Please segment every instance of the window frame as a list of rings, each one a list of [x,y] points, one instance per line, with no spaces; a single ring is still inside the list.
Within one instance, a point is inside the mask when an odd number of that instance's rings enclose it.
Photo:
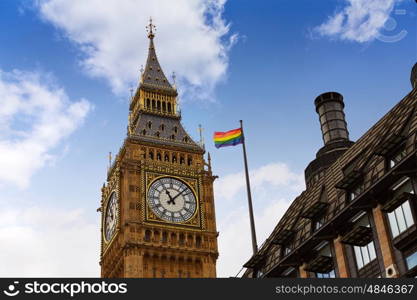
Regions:
[[[389,233],[393,244],[396,244],[404,238],[407,237],[409,232],[414,230],[417,226],[417,203],[413,203],[410,199],[407,199],[399,204],[398,204],[396,208],[389,212],[385,212],[385,219],[387,224],[389,228]],[[414,223],[401,232],[398,230],[398,234],[394,236],[394,234],[389,214],[393,213],[406,202],[408,202],[410,209],[411,216]],[[408,181],[411,185],[411,189],[410,193],[415,194],[414,187],[415,181],[415,177],[404,177],[397,181],[390,189],[392,193],[392,197],[395,197],[395,191],[400,190]],[[404,211],[403,209],[404,221],[406,221]],[[398,222],[397,223],[397,228],[399,229]],[[406,225],[407,227],[407,222]]]
[[[390,170],[396,167],[407,155],[407,150],[405,141],[404,141],[397,147],[396,147],[391,151],[387,154],[386,159],[386,169],[389,170]],[[401,156],[401,158],[397,161],[394,160],[394,159],[399,156]]]

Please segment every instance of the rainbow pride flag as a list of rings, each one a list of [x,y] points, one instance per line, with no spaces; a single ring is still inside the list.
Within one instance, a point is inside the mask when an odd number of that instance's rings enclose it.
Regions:
[[[234,146],[243,143],[243,140],[242,129],[240,128],[232,130],[225,132],[215,132],[213,138],[215,143],[215,147],[218,148],[230,146]]]

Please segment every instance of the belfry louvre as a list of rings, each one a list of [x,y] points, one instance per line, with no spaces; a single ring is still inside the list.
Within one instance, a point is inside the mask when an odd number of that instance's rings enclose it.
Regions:
[[[306,189],[292,203],[271,234],[256,253],[244,265],[247,269],[243,277],[299,277],[303,278],[362,277],[417,277],[417,119],[417,63],[411,73],[412,91],[396,105],[360,138],[355,142],[350,141],[343,110],[344,104],[342,95],[334,92],[325,93],[315,99],[316,110],[319,115],[324,145],[317,153],[316,157],[305,169]]]

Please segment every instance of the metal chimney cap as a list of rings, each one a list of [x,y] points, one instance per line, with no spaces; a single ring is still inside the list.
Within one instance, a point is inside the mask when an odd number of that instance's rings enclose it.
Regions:
[[[314,103],[316,108],[316,112],[318,112],[318,108],[323,104],[327,102],[339,102],[342,106],[343,109],[344,107],[343,97],[340,93],[334,92],[327,92],[320,95],[315,99]]]

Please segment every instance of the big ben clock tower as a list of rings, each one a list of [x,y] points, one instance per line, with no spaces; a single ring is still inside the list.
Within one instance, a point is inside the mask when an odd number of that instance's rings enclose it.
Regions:
[[[102,216],[101,235],[101,277],[128,277],[185,278],[216,277],[216,260],[218,256],[213,189],[214,177],[211,172],[210,157],[207,164],[204,159],[204,149],[191,138],[181,125],[181,116],[177,107],[177,90],[167,80],[157,59],[154,44],[154,27],[151,21],[148,27],[149,49],[146,66],[141,74],[139,86],[131,100],[129,112],[128,134],[107,175],[107,181],[102,187],[101,212]]]

